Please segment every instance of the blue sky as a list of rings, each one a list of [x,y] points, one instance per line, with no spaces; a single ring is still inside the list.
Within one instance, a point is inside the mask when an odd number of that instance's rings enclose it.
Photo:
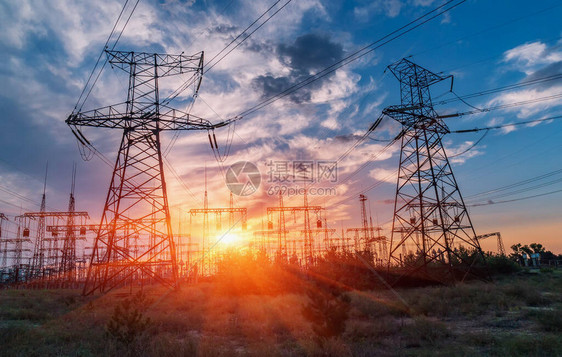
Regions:
[[[202,205],[203,177],[207,166],[211,206],[227,206],[228,193],[222,174],[224,168],[240,160],[254,161],[264,173],[267,161],[298,160],[335,160],[353,144],[355,136],[363,134],[386,106],[399,104],[399,82],[384,68],[404,56],[430,70],[455,75],[454,90],[460,96],[562,73],[561,6],[558,1],[468,1],[307,87],[241,119],[234,130],[225,128],[216,131],[221,153],[232,136],[232,151],[219,166],[210,149],[206,133],[182,132],[166,159],[175,172],[166,172],[170,188],[173,220],[186,219],[185,211]],[[26,210],[38,210],[45,165],[48,160],[47,204],[51,209],[66,210],[72,163],[78,162],[77,208],[89,211],[93,219],[99,219],[112,169],[96,157],[86,163],[80,158],[77,142],[63,120],[71,113],[124,2],[107,0],[64,2],[58,1],[0,0],[0,51],[4,62],[0,72],[1,144],[0,165],[0,212],[13,215]],[[207,73],[191,113],[216,122],[243,112],[262,100],[311,75],[444,3],[436,0],[333,1],[294,0]],[[467,151],[484,133],[450,134],[444,140],[460,189],[470,205],[509,200],[560,190],[559,174],[502,192],[522,191],[497,198],[477,194],[561,169],[560,157],[562,121],[555,121],[490,131],[478,145]],[[266,10],[275,1],[140,1],[115,49],[190,54],[204,50],[208,61]],[[370,200],[372,215],[384,225],[392,218],[392,206],[399,149],[396,145],[376,157],[389,137],[399,129],[389,118],[372,136],[338,165],[337,195],[313,197],[313,202],[327,206],[329,225],[357,226],[359,211],[357,195],[378,182],[376,187],[365,192]],[[561,192],[525,200],[469,207],[477,234],[501,231],[506,244],[542,242],[551,250],[562,252]],[[560,115],[561,99],[539,100],[562,93],[562,84],[559,79],[465,100],[474,107],[485,108],[539,98],[531,104],[446,120],[452,130],[497,125]],[[119,71],[105,68],[83,109],[91,109],[122,101],[128,83]],[[89,128],[83,131],[110,161],[115,159],[120,132]],[[236,205],[249,208],[256,228],[264,206],[275,205],[265,183],[255,195],[237,199]],[[441,114],[471,111],[471,107],[457,100],[435,108]],[[432,88],[435,103],[453,98],[446,83]],[[172,104],[185,109],[191,95],[187,92]],[[163,92],[174,90],[180,82],[172,81],[163,85]],[[342,180],[370,160],[369,164],[349,180]],[[286,199],[286,204],[300,204],[300,197]],[[125,13],[129,14],[135,1],[131,1]]]

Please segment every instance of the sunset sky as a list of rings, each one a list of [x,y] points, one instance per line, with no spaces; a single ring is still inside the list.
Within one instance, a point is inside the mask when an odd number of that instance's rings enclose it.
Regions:
[[[431,88],[436,111],[441,114],[473,111],[477,108],[506,107],[488,112],[445,119],[451,131],[486,127],[560,116],[562,105],[562,3],[558,1],[502,1],[470,0],[293,93],[243,117],[232,126],[216,130],[221,157],[229,151],[223,163],[215,159],[205,132],[165,133],[163,146],[175,142],[165,160],[173,227],[187,227],[189,208],[202,208],[206,167],[210,206],[228,207],[229,192],[224,179],[226,168],[239,161],[252,161],[262,173],[261,187],[252,195],[234,198],[236,206],[249,208],[249,229],[259,229],[266,207],[277,205],[278,197],[267,194],[271,186],[268,163],[301,161],[324,162],[337,160],[369,127],[387,106],[400,104],[398,81],[385,67],[405,57],[434,72],[454,75],[454,92],[460,96],[478,93],[462,102],[449,92],[450,81]],[[72,111],[123,6],[123,0],[71,1],[0,0],[0,50],[3,60],[0,76],[1,139],[0,144],[0,212],[10,216],[39,209],[45,166],[48,161],[47,209],[66,210],[73,161],[77,163],[76,209],[88,211],[94,222],[99,221],[113,168],[96,157],[83,162],[76,140],[64,121]],[[234,117],[381,38],[446,2],[428,0],[324,1],[296,0],[278,2],[262,20],[279,11],[251,36],[206,72],[191,113],[215,123]],[[477,233],[501,232],[506,248],[515,243],[540,242],[556,253],[562,253],[562,159],[562,119],[492,130],[445,136],[444,143]],[[190,55],[203,51],[208,62],[276,1],[168,1],[140,0],[115,49]],[[335,228],[359,226],[359,193],[367,194],[373,219],[390,233],[399,149],[397,144],[383,151],[389,139],[398,133],[399,125],[388,117],[369,138],[337,165],[337,182],[320,182],[314,187],[333,188],[336,194],[310,195],[310,203],[325,206],[328,225]],[[127,77],[107,64],[83,108],[92,109],[124,101],[127,87]],[[87,128],[82,131],[102,154],[114,162],[122,132],[118,130]],[[192,93],[186,90],[172,105],[186,111]],[[181,83],[178,79],[162,83],[163,98]],[[536,84],[486,94],[481,92],[532,81]],[[302,205],[302,196],[285,197],[285,205]],[[496,250],[493,238],[483,243],[484,250]],[[128,17],[136,2],[129,0],[123,15]],[[528,104],[511,106],[525,100]]]

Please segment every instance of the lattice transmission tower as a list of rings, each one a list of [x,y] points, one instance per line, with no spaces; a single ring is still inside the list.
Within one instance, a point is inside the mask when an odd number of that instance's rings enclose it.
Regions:
[[[97,236],[94,245],[83,294],[87,295],[97,291],[104,292],[133,280],[140,282],[158,282],[168,286],[176,286],[178,270],[174,240],[172,233],[162,155],[161,132],[170,130],[209,130],[226,125],[228,121],[215,125],[206,120],[168,106],[169,99],[161,100],[159,94],[159,78],[186,74],[190,76],[182,88],[188,88],[188,84],[198,89],[201,82],[203,66],[203,52],[192,56],[106,50],[108,61],[111,65],[127,73],[129,82],[126,102],[89,111],[72,113],[66,121],[81,142],[88,144],[78,127],[83,126],[119,129],[123,133]],[[130,248],[130,241],[139,242],[136,247],[134,253]]]
[[[475,259],[483,256],[470,218],[442,142],[443,135],[449,133],[449,129],[433,108],[430,92],[430,86],[449,78],[438,75],[406,59],[402,59],[388,67],[400,83],[401,104],[386,108],[383,113],[398,121],[402,126],[400,159],[395,201],[392,233],[389,256],[389,267],[400,267],[404,275],[419,275],[429,279],[447,283],[463,278],[471,269]],[[462,247],[474,252],[473,254],[464,254]]]

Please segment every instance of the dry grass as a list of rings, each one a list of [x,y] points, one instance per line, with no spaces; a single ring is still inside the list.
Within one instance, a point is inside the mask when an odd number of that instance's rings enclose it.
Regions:
[[[178,291],[169,291],[159,287],[144,291],[153,302],[145,314],[152,321],[143,338],[127,348],[108,338],[105,328],[115,307],[127,297],[126,291],[116,291],[100,297],[83,298],[74,290],[0,290],[0,356],[129,356],[355,356],[492,355],[561,356],[562,352],[560,334],[562,323],[562,271],[534,274],[523,273],[502,279],[493,284],[473,282],[450,287],[436,287],[398,290],[398,294],[406,301],[407,307],[388,291],[348,291],[351,302],[350,316],[344,334],[338,338],[331,338],[321,345],[316,342],[310,324],[302,315],[302,308],[308,301],[305,293],[289,292],[274,294],[241,294],[228,295],[220,284],[206,283],[184,287]]]

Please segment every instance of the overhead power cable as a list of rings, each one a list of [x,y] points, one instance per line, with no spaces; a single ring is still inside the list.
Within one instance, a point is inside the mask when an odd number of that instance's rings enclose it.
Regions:
[[[104,68],[107,63],[107,57],[90,87],[89,85],[91,80],[95,73],[97,69],[101,59],[104,54],[106,49],[109,47],[109,43],[111,40],[127,6],[129,0],[126,0],[120,13],[115,23],[93,68],[74,108],[73,112],[81,111],[85,103],[102,73]],[[134,6],[125,23],[121,29],[117,38],[113,44],[112,49],[114,49],[122,35],[132,16],[140,0],[137,0]],[[85,91],[89,88],[88,92]],[[84,96],[85,92],[87,94]],[[84,97],[82,101],[83,95]]]
[[[440,115],[436,117],[444,119],[455,117],[459,117],[469,115],[484,113],[496,110],[504,109],[533,104],[541,102],[546,101],[562,98],[562,92],[557,94],[551,95],[518,102],[509,103],[487,108],[477,109],[470,111],[450,114]]]
[[[500,92],[513,90],[532,85],[542,84],[548,82],[557,80],[562,79],[562,72],[554,75],[529,80],[518,83],[495,88],[477,92],[470,94],[459,96],[457,96],[455,92],[454,94],[458,97],[444,100],[434,103],[435,106],[442,105],[457,101],[464,101],[464,100],[486,95],[493,94]]]
[[[471,34],[466,35],[451,41],[449,41],[414,54],[413,57],[421,55],[452,44],[457,44],[469,38],[475,37],[481,35],[490,31],[499,29],[500,28],[511,24],[546,12],[562,5],[562,3],[556,3],[556,4],[531,13],[525,11],[524,15],[511,19],[499,24],[495,20],[493,26],[486,28]]]
[[[465,154],[466,153],[471,150],[475,147],[486,137],[489,132],[489,130],[486,130],[484,134],[475,142],[468,148],[463,151],[460,153],[449,156],[449,158],[453,158],[458,157]]]
[[[554,116],[540,119],[511,123],[498,125],[479,128],[468,129],[454,130],[450,133],[466,133],[492,130],[515,126],[525,125],[542,122],[555,120],[562,119],[562,115],[557,115],[559,116]]]
[[[562,182],[562,178],[557,179],[542,183],[540,183],[536,185],[523,188],[513,191],[505,192],[503,193],[486,196],[486,199],[491,200],[502,198],[508,196],[512,196],[520,193],[524,193],[538,189],[556,184]]]
[[[221,57],[214,63],[212,62],[218,57],[240,38],[253,26],[257,23],[279,3],[282,1],[278,0],[272,5],[259,17],[253,22],[243,31],[227,45],[212,58],[207,64],[208,68],[205,69],[204,73],[208,72],[220,62],[234,50],[244,42],[253,34],[269,21],[273,17],[288,5],[292,0],[286,1],[283,5],[267,18],[257,27],[253,31],[248,34],[225,54]]]
[[[357,60],[383,46],[403,36],[426,23],[450,11],[467,0],[462,0],[455,3],[455,0],[450,0],[401,27],[389,33],[375,41],[363,47],[328,67],[291,86],[283,91],[264,100],[250,108],[240,113],[237,117],[244,117],[267,106],[324,77],[334,72],[338,69],[348,64]]]
[[[514,199],[499,201],[494,201],[483,203],[478,203],[469,205],[470,207],[474,207],[490,205],[505,203],[513,202],[518,201],[530,199],[540,197],[554,194],[562,192],[562,189],[558,190],[557,190],[544,193]]]
[[[473,198],[485,195],[489,195],[507,190],[532,183],[547,178],[560,174],[562,174],[562,169],[558,169],[541,175],[520,181],[504,186],[499,187],[494,189],[482,192],[472,195],[465,197],[468,199],[473,199]]]
[[[244,42],[278,13],[289,4],[293,0],[288,0],[278,9],[268,17],[257,27],[247,34],[246,33],[265,16],[278,4],[283,0],[278,0],[272,5],[247,27],[205,64],[204,63],[205,68],[201,74],[202,75],[208,72],[219,63],[227,56]],[[178,96],[190,86],[191,79],[186,81],[166,98],[164,102],[169,102]],[[243,38],[231,48],[228,48],[232,45],[243,36]],[[223,52],[227,50],[229,51],[216,60]]]

